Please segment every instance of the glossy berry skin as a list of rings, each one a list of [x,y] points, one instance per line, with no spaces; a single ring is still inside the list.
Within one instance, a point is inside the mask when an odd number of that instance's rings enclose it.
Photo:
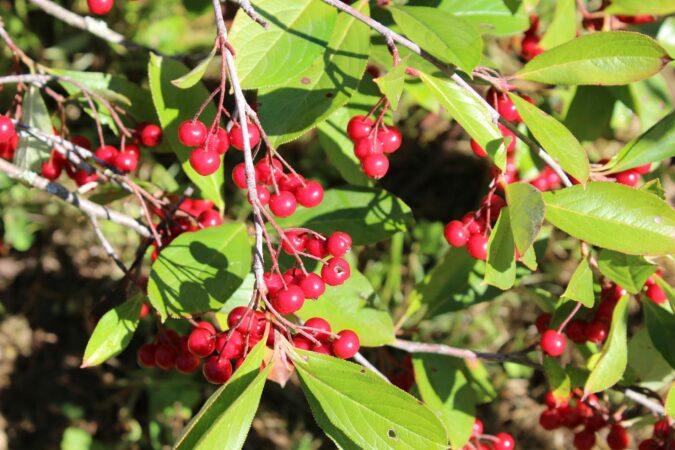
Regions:
[[[361,167],[367,177],[374,179],[379,179],[385,176],[388,170],[389,166],[389,160],[385,155],[381,154],[374,154],[366,157],[362,162]]]
[[[384,153],[392,153],[399,149],[402,143],[402,137],[400,132],[397,128],[393,127],[386,127],[377,131],[376,137],[382,144],[382,149]]]
[[[45,178],[52,181],[58,179],[61,174],[62,170],[62,166],[56,164],[52,161],[48,161],[43,163],[41,167],[41,175]]]
[[[83,170],[77,170],[73,177],[74,180],[78,186],[83,186],[90,183],[97,181],[97,177],[96,173],[89,174]]]
[[[200,225],[205,228],[218,226],[223,223],[222,218],[219,213],[215,210],[210,210],[203,211],[199,216],[197,220]]]
[[[561,418],[559,413],[557,409],[547,409],[541,413],[539,419],[539,423],[541,427],[548,431],[556,429],[561,426]]]
[[[474,258],[480,260],[485,260],[487,257],[487,253],[488,237],[481,234],[473,234],[469,239],[466,245],[468,253]]]
[[[497,439],[493,444],[494,450],[511,450],[515,448],[515,442],[513,438],[510,434],[501,432],[495,435]]]
[[[195,148],[190,155],[189,160],[191,167],[199,174],[203,176],[207,176],[216,172],[220,166],[221,162],[220,157],[217,152],[205,150],[203,147]]]
[[[204,328],[194,328],[188,338],[188,350],[194,355],[201,358],[211,355],[215,349],[216,343],[214,333]]]
[[[114,165],[121,171],[127,173],[131,172],[137,168],[138,162],[138,156],[133,152],[129,152],[125,151],[118,154],[114,161]]]
[[[383,153],[382,143],[379,139],[370,137],[366,137],[356,141],[354,145],[354,153],[357,158],[363,162],[368,156],[374,155],[378,155]]]
[[[324,190],[320,183],[313,181],[309,181],[305,183],[305,186],[297,187],[294,192],[295,198],[300,205],[310,208],[319,205],[322,201],[324,197]]]
[[[230,335],[230,331],[221,333],[217,338],[216,343],[216,349],[221,358],[230,359],[235,359],[242,356],[245,344],[243,335],[237,330],[233,330]]]
[[[229,137],[227,133],[224,129],[219,127],[215,133],[208,132],[204,143],[205,147],[209,150],[214,151],[221,155],[226,153],[230,146],[230,142]]]
[[[98,148],[94,153],[96,157],[111,165],[115,165],[115,161],[119,153],[118,149],[115,147],[110,145],[106,145]]]
[[[212,334],[214,335],[216,334],[216,330],[214,326],[209,322],[203,321],[199,321],[201,322],[197,322],[197,324],[196,328],[199,328],[204,329],[208,331]]]
[[[501,133],[504,138],[504,144],[507,145],[506,152],[507,150],[507,154],[511,154],[515,151],[516,145],[516,138],[515,133],[500,123],[499,122],[498,127]]]
[[[607,443],[609,447],[613,450],[623,450],[628,448],[630,440],[628,435],[625,429],[620,425],[616,424],[611,427],[609,434],[607,436]]]
[[[582,321],[575,319],[570,321],[567,325],[565,329],[565,334],[572,342],[577,343],[582,343],[587,340],[586,333],[586,324]]]
[[[364,138],[368,136],[372,130],[374,123],[370,118],[360,115],[351,118],[348,124],[347,129],[347,133],[350,139],[355,142],[360,139]]]
[[[586,325],[584,331],[585,336],[586,340],[597,343],[602,343],[606,338],[608,334],[609,328],[607,324],[601,321],[595,321]]]
[[[98,15],[105,15],[110,12],[114,5],[114,0],[87,0],[88,8],[91,14]]]
[[[280,191],[280,192],[271,196],[269,202],[270,211],[277,217],[283,218],[291,216],[295,211],[297,207],[297,202],[294,195],[287,191]]]
[[[157,346],[154,344],[148,343],[143,345],[138,349],[137,356],[137,360],[140,366],[144,367],[149,368],[155,367],[155,354]]]
[[[483,422],[479,419],[475,417],[474,423],[472,427],[472,431],[471,436],[474,437],[478,437],[482,435],[484,430],[484,426]]]
[[[596,440],[595,432],[587,430],[583,430],[575,434],[574,439],[574,445],[577,450],[590,450],[594,447]]]
[[[464,225],[461,221],[455,220],[450,222],[445,226],[444,231],[444,235],[447,242],[451,245],[455,247],[461,247],[467,244],[470,237],[470,233],[466,229]]]
[[[321,277],[314,273],[310,273],[301,280],[299,286],[303,291],[305,298],[312,299],[318,299],[325,291],[325,284]]]
[[[181,373],[186,374],[190,374],[195,372],[199,367],[200,363],[200,359],[196,356],[191,353],[187,352],[185,353],[181,353],[177,356],[175,364],[176,370]]]
[[[564,336],[560,333],[554,330],[546,330],[542,335],[540,340],[540,344],[544,352],[550,356],[555,357],[560,356],[564,352],[566,345],[566,340]]]
[[[321,345],[317,346],[312,346],[310,350],[314,352],[330,356],[334,355],[330,344],[323,342],[325,343],[321,343]]]
[[[669,423],[669,419],[666,418],[658,420],[654,425],[653,432],[654,436],[662,439],[666,439],[670,433],[671,427]]]
[[[330,325],[324,318],[315,317],[307,320],[304,325],[305,327],[314,329],[316,330],[307,330],[309,333],[311,335],[320,341],[326,341],[330,340],[330,334],[332,330]]]
[[[157,348],[155,354],[155,362],[156,366],[162,369],[167,370],[174,368],[177,355],[177,352],[171,344],[160,344]]]
[[[301,232],[293,231],[285,231],[285,238],[282,242],[282,248],[287,254],[292,255],[296,252],[304,252],[307,239],[305,234]]]
[[[326,239],[322,239],[315,237],[311,237],[307,239],[306,246],[306,251],[311,255],[322,259],[328,256],[327,241]]]
[[[279,189],[281,190],[293,192],[297,196],[296,190],[302,187],[307,182],[302,175],[291,173],[284,175],[278,183],[279,185]]]
[[[178,131],[178,138],[183,145],[190,147],[196,147],[203,144],[208,131],[204,123],[198,120],[193,122],[194,121],[187,120],[180,124]]]
[[[522,121],[522,120],[514,104],[507,94],[498,94],[497,97],[496,108],[499,113],[505,120],[518,123]]]
[[[472,150],[475,155],[481,158],[483,158],[487,157],[487,153],[478,143],[478,142],[473,139],[471,139],[470,144],[470,146]]]
[[[292,338],[293,346],[298,349],[305,350],[310,350],[312,346],[310,342],[308,340],[301,336],[296,336]]]
[[[262,206],[268,205],[270,201],[271,197],[271,195],[268,189],[263,185],[258,183],[256,186],[256,191],[258,199],[258,200]]]
[[[627,186],[633,187],[638,184],[639,178],[639,174],[633,170],[629,170],[620,172],[615,175],[615,178],[618,183],[623,184]]]
[[[218,385],[219,384],[223,384],[228,381],[232,374],[232,367],[230,361],[225,358],[220,358],[217,354],[207,359],[202,368],[202,372],[206,380],[210,383]]]
[[[230,144],[235,148],[242,151],[244,150],[244,145],[243,132],[241,127],[236,123],[230,130],[229,135]],[[260,141],[260,133],[259,128],[249,121],[247,123],[247,130],[249,134],[249,144],[250,148],[254,148]]]
[[[350,266],[343,258],[332,258],[321,268],[321,277],[325,283],[331,286],[337,286],[343,284],[350,276]]]
[[[258,162],[255,166],[257,175],[259,181],[265,183],[270,184],[274,181],[280,184],[282,180],[285,176],[283,171],[283,167],[280,161],[276,159],[272,159],[271,164],[268,159],[264,158]]]
[[[138,135],[139,140],[142,145],[149,148],[153,148],[157,146],[161,143],[163,135],[162,129],[158,125],[154,124],[145,123],[140,125],[137,129]]]
[[[232,179],[235,185],[240,188],[243,189],[247,188],[246,175],[244,162],[236,165],[233,169],[232,174]]]
[[[330,254],[335,257],[341,257],[347,253],[351,249],[352,241],[351,237],[347,233],[341,232],[334,232],[328,237],[327,242],[327,249]]]
[[[661,287],[657,284],[652,284],[647,287],[645,294],[648,298],[654,302],[658,304],[662,304],[667,300],[667,296]]]
[[[296,285],[288,285],[286,289],[283,289],[278,292],[272,302],[274,307],[280,314],[285,315],[294,313],[301,309],[305,300],[305,295],[302,289]]]
[[[665,450],[665,447],[662,447],[660,443],[657,440],[653,439],[647,439],[643,441],[638,445],[638,450]]]
[[[644,175],[650,172],[652,164],[649,163],[630,169],[637,173],[641,175]]]
[[[12,139],[15,134],[15,128],[13,123],[9,117],[4,116],[0,116],[0,143],[8,143]]]
[[[334,355],[339,358],[346,359],[353,357],[359,350],[360,346],[360,342],[357,334],[350,330],[344,330],[338,333],[338,337],[333,342],[331,348]]]

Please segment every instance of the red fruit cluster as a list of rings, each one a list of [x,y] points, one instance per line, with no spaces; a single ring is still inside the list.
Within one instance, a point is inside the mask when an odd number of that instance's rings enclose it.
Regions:
[[[662,278],[662,270],[657,270],[653,276],[648,278],[645,284],[644,290],[647,297],[654,302],[658,304],[664,303],[667,299],[666,293],[663,290],[657,283],[654,277]]]
[[[636,186],[640,180],[640,176],[649,173],[651,169],[651,163],[648,163],[641,166],[612,174],[607,176],[609,179],[621,184],[623,184],[632,187]],[[604,163],[608,162],[607,158],[599,161],[599,163]]]
[[[285,173],[282,163],[274,157],[266,156],[255,164],[255,171],[256,189],[259,202],[264,206],[268,206],[270,210],[275,216],[283,218],[291,216],[296,210],[298,204],[310,208],[320,204],[324,196],[324,190],[320,183],[306,179],[297,173]],[[234,166],[232,173],[232,179],[235,185],[243,189],[247,189],[247,183],[244,162]]]
[[[351,118],[347,127],[347,134],[354,143],[354,153],[361,163],[361,167],[363,171],[369,178],[378,179],[382,178],[387,173],[389,166],[389,161],[387,155],[394,152],[400,148],[402,141],[402,137],[400,131],[396,128],[392,126],[387,126],[374,121],[366,116],[359,115]]]
[[[544,51],[540,44],[540,38],[538,34],[539,26],[539,19],[535,14],[530,17],[530,27],[524,34],[524,36],[521,42],[521,56],[527,61],[532,59]]]
[[[515,123],[520,123],[522,120],[514,104],[508,95],[504,92],[500,92],[491,87],[486,94],[486,99],[497,111],[504,120]],[[516,136],[512,131],[500,123],[498,127],[502,135],[505,139],[505,145],[507,145],[507,158],[511,159],[516,147]],[[477,157],[486,158],[488,154],[475,140],[471,139],[470,144],[472,150]],[[524,99],[532,103],[533,101],[529,96],[523,96]]]
[[[147,343],[141,346],[137,352],[137,360],[140,366],[148,368],[155,367],[165,370],[175,369],[182,373],[188,374],[196,371],[201,361],[188,350],[188,336],[181,336],[173,330],[169,329],[165,329],[162,333],[157,335],[152,343]],[[211,326],[213,325],[202,322],[206,326]]]
[[[538,176],[528,182],[542,192],[557,189],[562,186],[561,181],[562,181],[558,174],[554,170],[548,166],[545,166],[541,171]]]
[[[98,15],[105,15],[110,12],[114,5],[114,0],[87,0],[88,8],[91,14]]]
[[[311,318],[305,323],[303,328],[319,342],[319,346],[300,334],[295,335],[292,340],[294,347],[304,350],[308,350],[337,357],[343,359],[349,359],[358,353],[360,346],[360,342],[356,333],[351,330],[342,330],[334,336],[328,322],[321,318]]]
[[[484,433],[484,428],[483,423],[480,419],[476,418],[472,429],[472,433],[468,444],[461,449],[464,450],[513,450],[515,447],[515,440],[510,434],[503,432],[498,433],[495,435],[489,435]]]
[[[638,446],[638,450],[675,450],[675,430],[672,421],[668,418],[663,418],[655,423],[654,425],[652,438],[641,441]]]
[[[18,147],[19,138],[15,130],[14,124],[9,117],[4,116],[0,116],[0,158],[10,161],[14,160],[14,155],[17,147]]]
[[[83,170],[77,169],[74,165],[70,164],[62,154],[53,149],[48,160],[42,164],[41,171],[41,175],[45,178],[52,181],[57,180],[65,169],[67,176],[75,181],[78,186],[82,186],[96,181],[97,177],[96,173],[89,173]],[[89,140],[82,136],[76,136],[71,139],[72,143],[87,150],[91,150],[91,144]]]
[[[597,396],[591,394],[584,398],[582,390],[576,389],[571,397],[557,400],[551,392],[546,393],[545,402],[547,409],[542,412],[539,418],[539,424],[546,430],[554,430],[562,427],[575,431],[574,445],[577,450],[589,450],[595,447],[596,441],[596,433],[609,425],[610,430],[607,436],[607,443],[610,449],[615,450],[627,449],[630,440],[626,431],[619,423],[610,424],[610,412],[606,405],[601,404]]]
[[[501,210],[506,204],[502,197],[495,194],[489,194],[482,199],[480,208],[476,211],[467,213],[461,220],[454,220],[445,225],[444,234],[447,241],[451,246],[458,247],[466,246],[468,252],[474,259],[485,260],[487,256],[487,246],[489,238],[489,228],[487,224],[489,220],[491,226],[495,223],[499,216]]]

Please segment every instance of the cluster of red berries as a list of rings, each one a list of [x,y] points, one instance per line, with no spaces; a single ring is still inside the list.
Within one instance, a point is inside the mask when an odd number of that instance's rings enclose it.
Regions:
[[[361,168],[368,178],[379,179],[386,175],[389,167],[389,161],[387,155],[394,152],[400,148],[402,141],[402,137],[400,131],[394,127],[381,124],[379,120],[375,122],[367,116],[359,115],[351,118],[347,127],[347,134],[354,144],[354,153],[361,163]]]
[[[19,140],[18,134],[16,133],[14,125],[10,118],[5,116],[0,116],[0,158],[10,161],[14,160],[14,156]]]
[[[570,397],[557,401],[551,392],[546,393],[545,402],[547,409],[542,412],[539,418],[540,425],[546,430],[554,430],[562,427],[575,430],[582,426],[584,428],[575,432],[574,441],[574,447],[578,450],[590,450],[596,445],[596,433],[609,425],[609,431],[606,439],[610,450],[622,450],[628,448],[630,440],[625,428],[619,423],[610,423],[610,413],[606,405],[601,404],[597,396],[592,393],[584,398],[580,389],[576,389]]]
[[[496,221],[502,209],[506,204],[503,198],[495,194],[488,194],[481,201],[481,206],[477,211],[469,212],[460,220],[454,220],[445,225],[444,234],[445,238],[450,245],[456,247],[461,247],[466,246],[468,252],[474,259],[485,260],[487,257],[487,249],[489,237],[489,229]],[[488,219],[490,223],[490,227],[488,227]]]
[[[622,184],[632,187],[636,186],[640,179],[640,176],[649,173],[651,169],[652,163],[648,163],[641,166],[637,167],[613,174],[609,175],[608,178]],[[608,162],[608,159],[603,159],[598,162],[603,164]]]
[[[283,166],[279,160],[271,156],[265,156],[254,165],[257,197],[262,206],[268,206],[270,211],[276,216],[282,218],[291,216],[296,210],[298,204],[308,208],[318,206],[324,198],[324,189],[318,181],[307,180],[296,172],[284,173]],[[247,183],[244,163],[240,163],[233,168],[232,179],[235,185],[242,189],[247,189]]]
[[[483,423],[480,419],[476,418],[473,425],[472,432],[469,442],[462,450],[513,450],[515,447],[515,440],[510,434],[503,432],[498,433],[495,435],[484,434],[484,428]]]
[[[675,450],[675,431],[669,418],[664,418],[659,420],[654,424],[652,437],[641,441],[638,446],[638,450]]]
[[[105,15],[110,12],[114,5],[114,0],[87,0],[88,8],[91,14],[98,15]]]
[[[357,334],[351,330],[342,330],[334,336],[329,323],[323,319],[318,318],[311,318],[305,322],[304,327],[320,344],[316,345],[308,339],[298,334],[293,337],[292,341],[295,348],[311,351],[344,359],[348,359],[356,355],[360,348],[360,342]]]
[[[539,19],[535,14],[530,17],[530,27],[526,31],[521,42],[521,55],[525,61],[529,61],[544,51],[540,44],[540,36],[538,35],[539,27]]]
[[[244,150],[243,133],[241,127],[235,123],[229,133],[220,127],[209,130],[203,122],[196,120],[186,120],[179,126],[178,133],[179,142],[188,147],[193,147],[189,159],[191,167],[202,176],[207,176],[217,171],[221,165],[220,156],[226,153],[231,145],[238,150]],[[249,136],[249,142],[251,149],[260,143],[260,130],[253,124],[247,121]]]
[[[557,189],[562,186],[562,181],[560,177],[550,166],[545,166],[541,171],[538,176],[528,182],[542,192]]]
[[[497,111],[504,120],[514,123],[520,123],[522,120],[514,104],[508,95],[503,92],[498,92],[495,88],[490,88],[486,94],[486,99]],[[514,133],[500,122],[498,127],[502,135],[508,143],[507,146],[507,158],[514,153],[516,145],[516,137]],[[471,139],[470,145],[472,150],[476,156],[483,158],[487,157],[487,153],[475,140]],[[532,103],[533,101],[529,96],[523,96],[524,99]]]

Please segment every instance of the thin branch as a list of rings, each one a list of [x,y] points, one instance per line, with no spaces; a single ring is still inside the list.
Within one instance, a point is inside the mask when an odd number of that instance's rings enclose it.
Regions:
[[[134,230],[142,236],[147,237],[151,236],[150,230],[143,224],[129,216],[123,214],[109,209],[103,206],[80,197],[77,194],[70,191],[60,184],[48,180],[31,171],[25,170],[3,159],[0,159],[0,171],[6,174],[13,179],[53,195],[74,206],[91,218],[108,220]]]
[[[255,10],[251,4],[249,0],[228,0],[233,3],[238,4],[241,9],[255,22],[262,26],[266,31],[269,27],[269,24],[263,19],[259,15]]]
[[[100,242],[106,253],[126,275],[129,271],[119,258],[116,253],[114,249],[105,236],[101,229],[97,219],[93,216],[89,216],[89,218],[96,235]]]

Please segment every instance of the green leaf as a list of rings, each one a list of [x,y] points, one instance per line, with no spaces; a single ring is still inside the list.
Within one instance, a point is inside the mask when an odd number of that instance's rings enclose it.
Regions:
[[[298,0],[291,2],[283,0],[258,0],[255,5],[256,10],[262,18],[268,22],[269,28],[265,29],[255,22],[242,10],[238,11],[229,34],[229,42],[237,52],[236,65],[242,87],[248,89],[277,86],[284,83],[308,69],[317,58],[325,51],[336,23],[337,11],[329,5],[311,0]]]
[[[594,393],[606,390],[618,382],[622,377],[627,365],[627,306],[630,296],[626,295],[620,299],[615,308],[613,313],[611,326],[606,340],[603,345],[601,353],[586,382],[584,389],[585,393]]]
[[[656,383],[660,384],[668,380],[672,379],[673,369],[663,357],[653,344],[646,327],[641,327],[630,339],[628,345],[628,366],[638,377],[642,385],[645,383]]]
[[[577,238],[597,246],[628,254],[657,256],[675,253],[675,211],[666,203],[654,195],[616,183],[598,182],[590,182],[585,189],[579,185],[552,192],[543,193],[547,208],[545,218],[554,226]]]
[[[394,19],[408,38],[420,45],[423,49],[442,61],[452,63],[469,74],[479,64],[482,53],[483,42],[479,32],[471,23],[452,14],[437,8],[409,6],[397,6],[388,8]]]
[[[26,125],[37,128],[42,131],[51,135],[54,133],[49,113],[42,98],[38,87],[31,85],[23,97],[21,112],[21,122]],[[29,135],[22,134],[14,158],[14,164],[23,169],[41,173],[41,164],[50,157],[51,152],[51,148],[39,140]]]
[[[308,351],[298,351],[299,357],[295,362],[301,385],[316,420],[329,437],[340,447],[346,449],[369,448],[415,449],[446,449],[448,445],[446,432],[440,420],[431,410],[411,396],[358,365],[332,357]]]
[[[202,312],[219,309],[238,288],[251,269],[251,247],[245,224],[241,223],[232,223],[182,234],[161,251],[157,260],[153,263],[148,286],[149,299],[164,321],[168,316],[177,317],[187,317]]]
[[[371,284],[366,277],[356,270],[352,270],[350,278],[340,286],[326,286],[326,291],[317,301],[307,300],[298,314],[305,321],[313,317],[321,317],[328,321],[335,333],[348,328],[358,334],[362,346],[367,347],[381,346],[393,342],[394,338],[394,327],[390,315],[385,311],[379,310],[372,306],[380,301]]]
[[[355,245],[362,245],[381,241],[400,231],[405,231],[413,222],[413,217],[410,208],[401,200],[382,189],[351,186],[328,189],[321,204],[312,208],[299,207],[293,216],[276,221],[282,228],[299,227],[306,227],[321,233],[331,233],[337,230],[350,234]]]
[[[509,209],[510,221],[515,245],[521,255],[525,255],[539,233],[544,220],[545,206],[541,192],[529,183],[510,183],[506,189],[506,199]]]
[[[592,141],[600,137],[610,135],[610,129],[611,121],[616,101],[616,97],[612,93],[611,88],[603,86],[578,86],[565,115],[564,124],[574,135],[578,139],[584,141]]]
[[[540,41],[540,46],[544,49],[549,49],[558,45],[562,44],[575,38],[577,30],[576,27],[576,4],[575,0],[558,0],[555,4],[555,10],[553,19],[546,30]]]
[[[665,191],[661,184],[660,179],[656,178],[643,184],[639,189],[642,191],[650,193],[654,195],[663,200],[667,197],[665,195]]]
[[[475,395],[462,370],[463,361],[443,355],[421,353],[417,353],[412,356],[416,384],[422,399],[430,409],[440,414],[449,436],[450,442],[453,448],[462,448],[470,439],[475,418]]]
[[[668,299],[672,309],[675,309],[675,290],[664,280],[660,277],[657,276],[653,278],[659,286],[663,290],[666,295]]]
[[[327,120],[318,125],[318,137],[320,146],[325,152],[330,163],[350,185],[368,186],[373,184],[373,181],[364,174],[360,167],[360,162],[353,152],[354,144],[349,138],[346,133],[347,125],[351,116],[346,108],[341,108],[330,116]]]
[[[595,301],[595,297],[593,289],[593,274],[587,257],[583,257],[570,279],[565,291],[561,296],[565,298],[580,302],[588,308],[592,308]]]
[[[675,340],[675,316],[672,311],[665,307],[666,305],[658,305],[652,301],[645,298],[642,302],[645,318],[646,326],[650,336],[651,340],[655,347],[669,364],[675,369],[675,347],[672,345]]]
[[[670,417],[675,419],[675,383],[673,383],[670,388],[667,396],[665,408],[666,412],[666,414]]]
[[[429,317],[454,311],[465,309],[475,304],[497,298],[503,292],[499,289],[483,284],[485,262],[473,259],[464,248],[450,248],[443,258],[416,287],[409,297],[409,307],[405,317],[409,317],[418,312],[420,316]]]
[[[526,64],[516,75],[520,79],[560,85],[622,85],[647,78],[659,72],[670,60],[665,50],[654,39],[642,34],[622,31],[620,32],[599,32],[583,35],[573,40],[553,48],[539,55]]]
[[[223,191],[224,179],[223,159],[221,156],[221,168],[209,176],[203,176],[194,171],[189,162],[190,149],[182,145],[178,139],[178,128],[183,121],[191,119],[209,94],[202,84],[198,84],[188,89],[178,89],[170,82],[188,69],[183,64],[177,61],[169,59],[165,60],[151,53],[148,71],[149,81],[153,102],[163,131],[164,143],[172,149],[181,163],[182,169],[190,179],[200,190],[203,197],[214,202],[221,211],[224,207]],[[215,117],[215,108],[212,103],[208,103],[199,119],[208,126]]]
[[[140,292],[124,302],[105,313],[98,322],[87,344],[83,357],[82,368],[96,366],[120,354],[129,344],[139,324],[141,307],[145,299],[144,295]]]
[[[502,136],[497,127],[492,121],[492,116],[485,103],[475,96],[459,86],[454,81],[440,79],[420,72],[420,78],[431,90],[448,112],[462,127],[490,156],[500,169],[504,169],[506,161],[506,154]]]
[[[656,266],[646,261],[643,257],[630,255],[625,254],[604,249],[598,254],[598,268],[603,275],[612,281],[618,284],[632,294],[637,294],[642,288],[645,282],[656,270]]]
[[[488,252],[485,273],[485,282],[504,290],[510,289],[513,285],[516,277],[515,248],[514,240],[510,222],[509,208],[505,206],[502,210],[493,229],[488,242]]]
[[[607,165],[610,169],[607,173],[615,173],[637,167],[645,164],[659,161],[670,158],[675,157],[675,113],[671,113],[664,118],[644,133],[624,146],[621,150]]]
[[[536,257],[537,257],[534,248],[534,246],[530,246],[526,252],[526,253],[522,255],[519,261],[529,269],[533,271],[537,270],[538,265]]]
[[[340,13],[324,54],[321,58],[317,58],[310,68],[294,77],[282,85],[271,89],[261,90],[258,95],[258,111],[262,125],[269,137],[271,145],[275,147],[296,138],[323,121],[348,101],[357,88],[365,70],[368,58],[369,40],[369,28],[352,16],[345,13]],[[368,3],[363,3],[361,10],[364,14],[368,15]]]
[[[215,45],[209,54],[209,55],[197,64],[194,68],[184,75],[176,79],[172,80],[172,84],[177,87],[183,89],[188,89],[196,85],[203,77],[209,65],[215,56],[217,48]]]
[[[555,399],[560,402],[567,400],[570,396],[571,384],[570,378],[563,368],[559,364],[556,358],[545,356],[543,360],[544,370],[552,393]]]
[[[666,15],[675,12],[675,6],[672,1],[668,0],[614,0],[610,6],[606,10],[608,14],[639,15],[649,14],[656,15]]]
[[[439,0],[437,9],[447,11],[473,24],[483,33],[500,36],[512,34],[524,31],[529,27],[529,20],[522,7],[514,12],[506,5],[504,0]],[[430,0],[410,0],[407,5],[413,5],[428,6]]]
[[[407,58],[403,58],[400,63],[383,76],[374,79],[374,81],[378,86],[383,95],[385,95],[393,111],[397,110],[400,98],[402,94],[405,82],[407,63]]]
[[[517,95],[509,94],[524,122],[537,140],[542,146],[565,171],[582,183],[585,183],[589,176],[590,168],[588,157],[582,146],[568,129],[554,118]]]
[[[261,365],[266,348],[265,341],[261,340],[251,351],[246,358],[227,383],[214,392],[181,433],[173,447],[175,450],[192,449],[206,450],[227,449],[237,450],[242,448],[258,406],[265,383],[266,377],[272,366],[270,365],[261,370]]]

